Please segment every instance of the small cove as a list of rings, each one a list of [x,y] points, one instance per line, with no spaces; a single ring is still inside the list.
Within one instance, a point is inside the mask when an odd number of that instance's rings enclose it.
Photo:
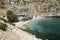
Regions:
[[[31,22],[27,25],[25,30],[29,31],[31,34],[36,35],[37,38],[39,38],[51,40],[60,40],[60,18],[41,18],[37,20]]]

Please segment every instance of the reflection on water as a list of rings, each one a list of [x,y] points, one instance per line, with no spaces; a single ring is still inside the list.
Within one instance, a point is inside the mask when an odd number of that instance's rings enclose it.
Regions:
[[[34,35],[36,35],[36,37],[46,39],[46,38],[50,40],[60,40],[60,19],[58,18],[41,18],[43,19],[36,20],[32,22],[27,25],[26,30]]]

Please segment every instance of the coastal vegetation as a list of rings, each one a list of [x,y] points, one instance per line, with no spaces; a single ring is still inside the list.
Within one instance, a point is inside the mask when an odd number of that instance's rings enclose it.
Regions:
[[[0,29],[3,29],[1,30],[6,31],[7,29],[7,25],[3,23],[0,22]]]
[[[12,11],[7,11],[7,12],[6,16],[7,14],[7,18],[10,22],[14,22],[18,21],[18,16],[15,15],[15,13],[14,15]]]
[[[16,25],[11,22],[3,18],[0,18],[0,19],[6,23],[8,23],[14,26]]]

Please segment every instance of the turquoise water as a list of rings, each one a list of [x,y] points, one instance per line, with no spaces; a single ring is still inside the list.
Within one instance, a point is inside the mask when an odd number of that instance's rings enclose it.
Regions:
[[[50,40],[60,40],[60,18],[42,18],[31,22],[27,25],[26,30],[27,30],[34,35],[36,35],[36,37],[46,39],[46,38]]]

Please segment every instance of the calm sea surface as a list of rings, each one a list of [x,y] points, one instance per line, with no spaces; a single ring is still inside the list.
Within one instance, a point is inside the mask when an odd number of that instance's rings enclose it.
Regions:
[[[31,34],[36,35],[37,38],[47,39],[52,40],[60,40],[60,18],[42,18],[40,19],[39,19],[29,23],[26,28],[26,30],[30,32]]]

